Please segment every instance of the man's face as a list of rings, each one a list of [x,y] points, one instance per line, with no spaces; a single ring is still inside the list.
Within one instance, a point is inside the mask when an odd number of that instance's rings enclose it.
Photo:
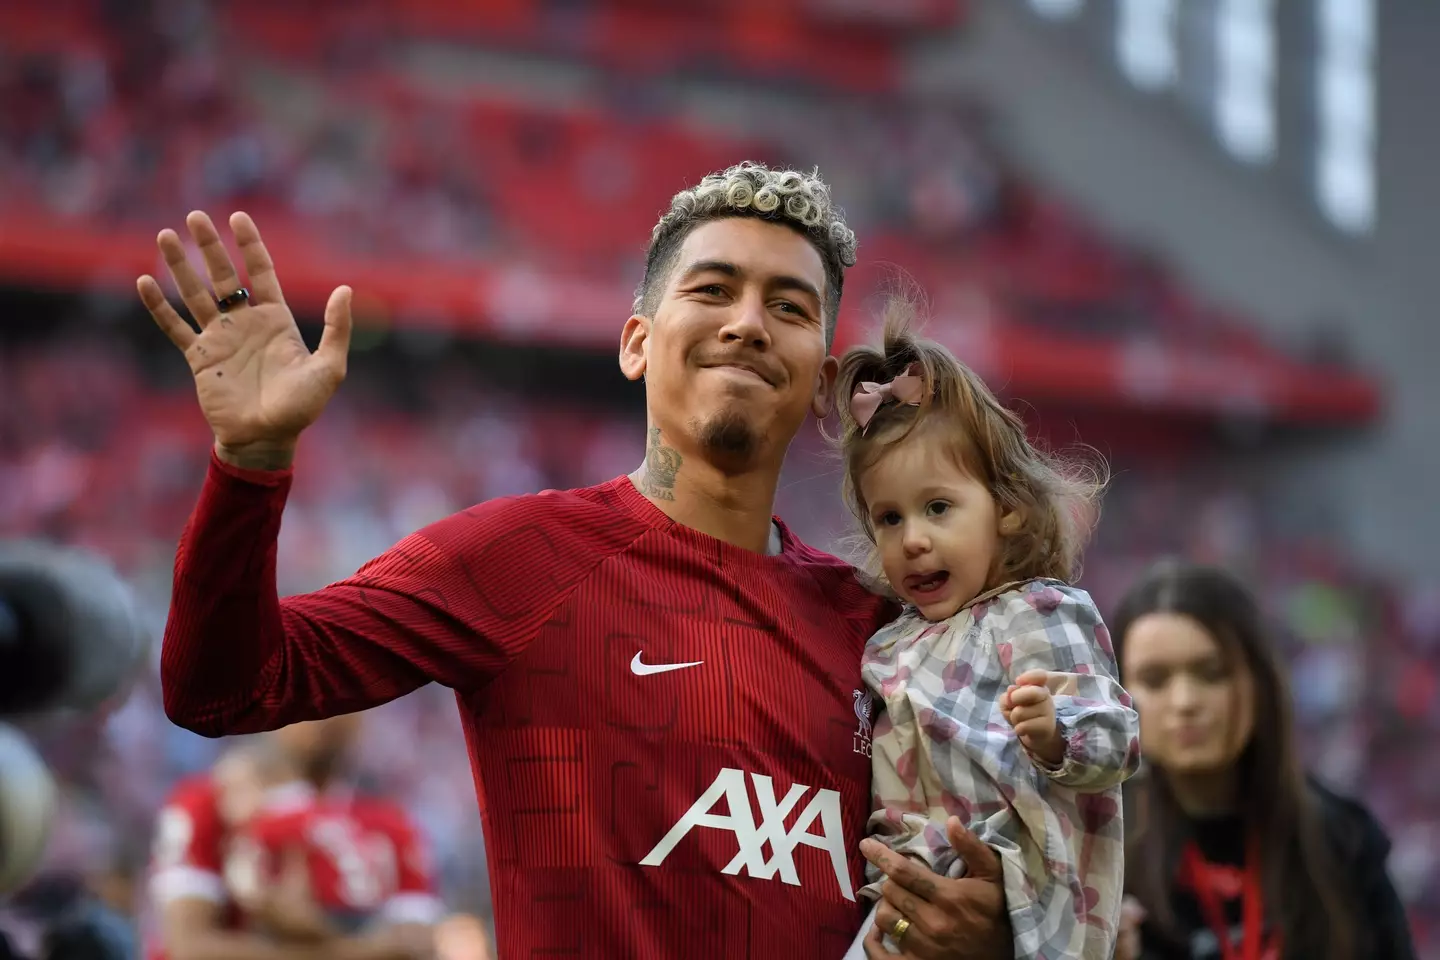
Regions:
[[[210,777],[217,791],[217,805],[222,819],[228,826],[235,828],[247,822],[263,805],[267,783],[254,758],[242,752],[237,752],[221,758],[216,764]]]
[[[631,379],[645,378],[651,425],[661,430],[664,442],[686,455],[701,456],[724,471],[742,472],[768,460],[781,458],[809,410],[822,417],[828,408],[837,363],[827,356],[824,313],[825,270],[820,255],[807,239],[789,228],[751,218],[732,218],[709,222],[694,229],[683,242],[654,318],[633,317],[626,327],[621,356],[622,368]]]

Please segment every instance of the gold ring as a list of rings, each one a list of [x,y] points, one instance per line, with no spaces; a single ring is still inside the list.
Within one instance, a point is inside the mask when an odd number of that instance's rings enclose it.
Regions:
[[[890,937],[897,947],[900,946],[901,942],[908,931],[911,925],[908,919],[901,917],[895,923],[890,933]]]

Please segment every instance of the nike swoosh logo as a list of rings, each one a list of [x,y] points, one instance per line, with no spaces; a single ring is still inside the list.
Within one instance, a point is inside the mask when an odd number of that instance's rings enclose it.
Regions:
[[[668,664],[646,664],[642,662],[643,651],[636,653],[630,664],[631,672],[638,676],[645,676],[667,672],[701,665],[704,661]]]

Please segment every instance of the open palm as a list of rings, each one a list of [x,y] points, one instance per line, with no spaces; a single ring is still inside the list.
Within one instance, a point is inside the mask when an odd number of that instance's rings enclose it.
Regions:
[[[316,420],[344,377],[351,326],[351,290],[343,285],[332,293],[325,311],[325,326],[319,346],[313,353],[306,347],[283,296],[269,255],[250,216],[235,212],[229,220],[249,277],[248,300],[222,312],[217,300],[242,289],[241,281],[212,221],[201,211],[187,216],[187,227],[203,254],[210,283],[202,281],[188,260],[178,235],[167,228],[156,240],[184,302],[199,328],[199,333],[168,303],[158,283],[148,275],[137,280],[138,292],[155,321],[185,355],[194,376],[201,409],[221,448],[236,451],[255,447],[292,448],[300,433]]]

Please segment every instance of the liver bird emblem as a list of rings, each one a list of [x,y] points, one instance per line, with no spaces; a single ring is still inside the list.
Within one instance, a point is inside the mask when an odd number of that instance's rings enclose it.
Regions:
[[[864,690],[854,690],[854,712],[859,722],[858,735],[865,738],[870,738],[872,729],[871,713],[872,709],[872,698],[869,692]]]

